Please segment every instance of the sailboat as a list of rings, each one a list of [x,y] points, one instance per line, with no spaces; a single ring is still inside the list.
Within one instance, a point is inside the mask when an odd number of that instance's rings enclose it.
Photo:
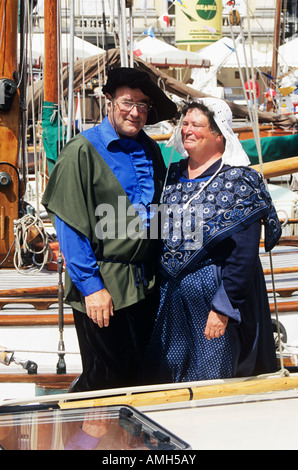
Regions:
[[[25,102],[27,73],[26,54],[21,54],[20,75],[18,75],[18,49],[17,44],[19,16],[19,1],[1,2],[1,16],[3,20],[3,33],[1,37],[1,53],[2,75],[6,91],[1,114],[1,173],[2,177],[1,192],[1,275],[2,279],[1,304],[1,320],[3,345],[1,355],[2,368],[1,375],[1,382],[24,382],[46,386],[49,382],[54,387],[68,387],[72,380],[80,373],[81,367],[72,316],[64,310],[63,299],[63,263],[62,256],[50,247],[48,235],[41,216],[39,185],[40,167],[35,166],[36,207],[24,202],[27,181],[26,166],[24,161],[27,148],[27,123],[20,102]],[[50,121],[51,116],[55,114],[58,98],[58,83],[57,40],[46,44],[46,54],[44,66],[44,108],[45,112],[44,125],[51,121],[44,133],[48,138],[54,125],[57,130],[58,117]],[[45,41],[49,41],[53,34],[57,34],[57,18],[56,3],[50,2],[44,10],[48,27]],[[73,353],[76,360],[73,373],[66,373],[64,340],[63,333],[67,335],[70,330],[70,348],[74,347]],[[20,19],[28,19],[31,13],[29,5],[24,5],[21,1]],[[37,365],[42,357],[41,363],[52,364],[43,376]],[[27,356],[29,343],[35,344],[29,360]],[[49,340],[53,335],[53,328],[57,333],[56,344]],[[24,45],[25,31],[21,31],[20,37],[22,41],[20,51]],[[57,266],[55,271],[48,271],[49,262]],[[57,366],[53,368],[53,354],[56,350]],[[51,145],[55,146],[50,137],[47,151],[52,150]],[[28,333],[33,340],[22,343]],[[11,349],[19,334],[18,347]],[[30,262],[36,270],[30,271]],[[19,21],[23,26],[28,21]],[[25,82],[23,90],[19,85]],[[41,244],[41,248],[37,248],[37,243]],[[37,259],[32,263],[33,256]],[[23,347],[27,352],[21,352]],[[25,373],[19,375],[20,370]]]
[[[296,415],[298,376],[295,371],[289,373],[284,365],[283,354],[280,358],[281,370],[275,375],[179,384],[168,384],[72,394],[67,393],[68,386],[79,373],[79,359],[77,346],[71,337],[74,332],[71,314],[65,305],[61,305],[63,266],[63,261],[60,256],[57,272],[40,271],[36,277],[38,286],[24,286],[31,276],[19,274],[19,286],[12,270],[14,233],[13,220],[18,220],[19,196],[22,192],[18,170],[19,114],[19,93],[17,89],[13,96],[11,108],[1,115],[3,125],[0,129],[3,133],[0,140],[1,156],[9,154],[9,162],[1,162],[1,172],[7,174],[2,179],[0,195],[1,219],[1,230],[5,221],[10,220],[1,239],[1,255],[6,257],[0,274],[8,279],[5,300],[14,294],[14,300],[21,298],[23,302],[49,307],[59,305],[40,314],[38,309],[32,314],[6,314],[10,321],[0,331],[11,326],[12,340],[18,343],[17,349],[5,346],[0,353],[0,359],[8,365],[6,373],[0,373],[0,390],[4,391],[0,405],[0,444],[2,448],[45,449],[63,449],[84,428],[84,424],[97,425],[103,434],[85,448],[132,450],[136,449],[188,451],[192,449],[220,449],[297,448],[296,429]],[[171,78],[135,57],[140,68],[148,71],[155,79],[162,80],[167,91],[182,97],[204,95]],[[298,171],[298,160],[294,157],[280,164],[264,163],[261,169],[266,179],[278,174]],[[0,51],[10,57],[10,69],[3,72],[12,82],[17,69],[16,54],[16,38],[8,48],[8,31]],[[6,0],[5,5],[5,19],[14,18],[10,30],[15,31],[18,19],[18,1]],[[52,372],[40,371],[37,367],[37,355],[47,353],[57,358],[51,361]],[[56,83],[56,71],[53,76],[47,66],[56,64],[56,55],[51,43],[45,48],[53,54],[45,67],[46,83]],[[22,339],[30,333],[24,333],[23,325],[30,316],[34,348],[22,349]],[[105,53],[110,65],[121,65],[123,58],[116,49]],[[44,88],[45,102],[57,104],[57,90]],[[58,392],[50,395],[36,395],[36,385],[39,390],[43,388]],[[55,343],[47,345],[41,331],[48,332]],[[49,36],[55,37],[56,33],[51,26],[51,19],[47,18]],[[244,107],[231,105],[236,114],[246,113]],[[47,13],[55,18],[55,8],[46,8]],[[286,431],[280,432],[280,421],[286,423]],[[6,213],[8,200],[11,201],[11,214]],[[260,113],[258,118],[266,120],[270,116]],[[5,315],[1,315],[1,325],[5,324]],[[13,383],[13,390],[3,387]],[[72,370],[71,356],[76,357]],[[9,140],[15,145],[3,146]],[[41,346],[37,346],[37,339],[41,339]],[[16,384],[21,386],[18,396]],[[18,328],[22,329],[17,339]],[[70,338],[66,338],[69,329]]]

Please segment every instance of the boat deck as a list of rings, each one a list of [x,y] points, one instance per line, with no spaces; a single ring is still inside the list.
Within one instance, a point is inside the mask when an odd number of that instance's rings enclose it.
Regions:
[[[198,399],[195,393],[193,399],[176,400],[172,403],[165,400],[151,404],[147,402],[138,404],[135,407],[159,425],[185,441],[193,450],[250,449],[297,449],[298,392],[296,386],[289,389],[263,392],[225,395],[221,388],[217,395],[208,395]],[[47,308],[39,310],[29,303],[17,304],[10,301],[0,309],[0,345],[15,351],[15,356],[34,361],[38,364],[38,376],[31,376],[19,365],[12,363],[8,366],[0,364],[0,404],[6,404],[8,398],[22,401],[25,397],[36,400],[49,399],[49,394],[55,393],[63,399],[62,393],[66,392],[69,384],[80,373],[81,364],[75,329],[72,321],[65,322],[63,333],[66,354],[65,357],[67,374],[57,374],[59,331],[58,324],[58,304],[54,302]],[[1,279],[1,290],[23,288],[58,286],[58,273],[45,269],[38,273],[19,274],[16,270],[2,269],[0,273]],[[298,305],[298,270],[274,275],[276,290],[292,287],[293,292],[284,294],[277,293],[278,309],[287,304]],[[273,268],[278,269],[286,267],[291,269],[298,266],[298,248],[278,246],[272,252]],[[298,344],[298,311],[296,306],[296,310],[279,311],[279,320],[287,329],[288,341]],[[260,256],[264,271],[270,268],[269,256],[261,247]],[[273,304],[272,282],[271,275],[266,273],[265,277],[270,303]],[[71,309],[64,304],[64,316],[71,316]],[[280,423],[286,423],[286,430],[280,430]],[[128,394],[128,398],[133,400],[135,389],[132,395]]]
[[[12,389],[18,392],[14,384],[21,383],[29,390],[34,392],[35,382],[40,390],[49,387],[66,390],[74,379],[81,371],[81,362],[77,338],[73,321],[71,308],[64,303],[63,307],[64,321],[62,339],[64,343],[66,374],[57,373],[57,366],[59,358],[59,350],[60,333],[58,324],[59,318],[59,310],[57,300],[54,295],[49,300],[51,305],[42,305],[38,309],[28,300],[28,296],[15,298],[5,297],[5,303],[1,295],[1,291],[12,289],[21,289],[37,287],[43,288],[51,286],[58,286],[58,273],[45,268],[39,272],[28,270],[24,275],[13,269],[4,269],[0,271],[1,280],[0,301],[1,308],[0,313],[0,346],[14,352],[14,357],[23,361],[33,361],[38,365],[37,375],[30,375],[21,365],[11,362],[8,366],[0,363],[0,382],[11,382],[12,386],[3,387],[3,394]],[[32,296],[32,302],[38,297],[44,301],[44,295]]]
[[[14,269],[1,269],[0,274],[1,278],[0,301],[0,345],[14,352],[17,358],[34,361],[38,366],[38,378],[40,387],[45,387],[46,377],[53,384],[57,381],[57,388],[61,387],[64,389],[81,371],[81,362],[76,334],[72,316],[71,308],[65,304],[63,309],[64,317],[63,339],[64,343],[67,377],[57,377],[58,345],[60,337],[58,325],[58,306],[57,299],[53,295],[50,300],[50,305],[37,307],[28,300],[28,295],[23,304],[21,299],[6,298],[7,303],[3,302],[1,291],[11,289],[58,286],[58,273],[45,268],[40,272],[29,270],[23,274]],[[294,346],[285,356],[289,357],[290,362],[286,365],[297,366],[298,348],[298,315],[298,247],[278,246],[272,251],[273,269],[287,268],[294,271],[274,275],[275,286],[277,297],[279,321],[286,330],[287,334],[287,344]],[[21,382],[34,385],[36,377],[30,376],[21,366],[11,362],[9,366],[0,364],[0,382]],[[275,317],[271,274],[266,274],[265,277],[273,320]],[[270,269],[269,255],[260,247],[260,257],[265,272]],[[291,288],[291,292],[286,292],[287,288]],[[38,296],[44,300],[46,296]],[[64,378],[67,383],[63,383]]]

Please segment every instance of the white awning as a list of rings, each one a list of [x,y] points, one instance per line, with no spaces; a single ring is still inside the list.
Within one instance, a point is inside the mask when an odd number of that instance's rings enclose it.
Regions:
[[[87,41],[75,36],[74,39],[74,60],[82,59],[99,54],[106,52],[104,50],[94,45]],[[43,59],[44,55],[44,33],[33,33],[32,36],[32,58],[36,60]],[[69,63],[70,34],[64,33],[61,36],[61,61],[64,63]]]
[[[247,62],[248,67],[251,67],[251,54],[249,45],[245,44],[244,48],[242,43],[237,45],[236,50],[232,38],[224,37],[221,39],[197,52],[197,56],[201,57],[201,55],[209,57],[211,61],[211,65],[234,68],[238,68],[238,60],[239,58],[240,68],[245,67]],[[272,52],[267,54],[261,52],[255,49],[252,49],[252,58],[253,66],[262,67],[272,66]]]
[[[134,53],[143,60],[146,61],[155,66],[165,66],[188,67],[186,66],[195,67],[207,67],[210,65],[210,61],[207,57],[199,57],[196,53],[179,49],[154,37],[148,36],[140,41],[135,43],[134,48]]]

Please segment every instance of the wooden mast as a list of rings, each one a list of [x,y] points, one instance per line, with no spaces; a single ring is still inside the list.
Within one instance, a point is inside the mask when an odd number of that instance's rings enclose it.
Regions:
[[[60,144],[62,137],[60,125],[60,113],[58,109],[59,93],[59,70],[60,62],[59,58],[60,46],[60,38],[58,26],[58,0],[44,0],[44,78],[43,82],[44,86],[44,100],[42,118],[43,140],[49,174],[51,173],[59,152]]]
[[[280,41],[280,26],[281,16],[282,0],[276,0],[275,21],[274,27],[273,48],[273,52],[272,69],[271,74],[274,79],[278,78],[276,77],[278,66],[278,52]]]
[[[18,16],[19,0],[7,0],[0,3],[0,19],[1,25],[0,48],[0,162],[0,267],[13,267],[13,244],[14,240],[13,221],[18,219],[19,191],[18,156],[19,148],[19,93],[17,87],[17,73],[18,69],[17,56],[17,44]]]
[[[44,0],[44,42],[45,40],[44,49],[44,101],[48,101],[54,103],[58,103],[58,49],[57,32],[58,34],[57,25],[57,0]]]
[[[0,79],[6,78],[15,81],[18,68],[17,59],[17,35],[18,13],[18,0],[8,0],[0,2],[0,20],[3,27],[2,38],[0,38]],[[0,117],[1,128],[0,129],[0,148],[1,162],[6,161],[17,167],[18,165],[18,153],[19,105],[18,92],[14,97],[12,106],[9,112],[1,112]],[[3,103],[3,96],[0,96],[0,103]]]

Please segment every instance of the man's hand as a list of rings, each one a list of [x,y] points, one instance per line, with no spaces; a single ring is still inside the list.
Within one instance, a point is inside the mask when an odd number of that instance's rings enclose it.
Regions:
[[[228,317],[217,313],[211,310],[208,317],[206,326],[205,331],[205,335],[208,340],[212,339],[213,338],[218,338],[223,335],[224,335],[228,321]]]
[[[100,328],[109,326],[110,316],[114,316],[112,299],[109,293],[105,288],[101,290],[97,291],[90,295],[85,297],[86,310],[88,317],[92,319]]]

